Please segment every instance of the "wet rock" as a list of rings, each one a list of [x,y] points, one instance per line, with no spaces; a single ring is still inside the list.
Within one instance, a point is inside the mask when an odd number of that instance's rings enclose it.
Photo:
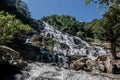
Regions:
[[[67,50],[69,49],[69,46],[63,43],[62,44],[61,42],[60,47]]]
[[[112,67],[113,69],[112,62],[112,56],[110,55],[111,56],[107,56],[105,63],[105,66],[107,70],[107,73],[112,73]]]
[[[87,60],[86,63],[87,66],[86,70],[91,72],[92,71],[95,69],[97,69],[97,62],[93,60]]]
[[[117,76],[106,74],[92,73],[88,73],[80,70],[78,71],[70,70],[62,68],[56,67],[57,66],[52,66],[45,64],[41,66],[41,63],[29,63],[27,68],[31,69],[28,71],[23,71],[23,73],[21,77],[20,76],[20,80],[22,79],[23,80],[41,80],[39,79],[44,80],[120,80],[119,75]]]
[[[84,70],[86,68],[86,64],[85,63],[83,59],[83,61],[80,59],[76,61],[73,61],[72,65],[73,65],[72,69],[74,70],[78,70],[77,71],[81,69],[82,70]]]
[[[0,64],[1,64],[8,63],[14,65],[18,65],[16,64],[20,61],[18,61],[20,58],[20,53],[6,46],[0,45]],[[3,63],[3,62],[4,62],[5,63]]]
[[[106,70],[105,63],[101,61],[99,63],[98,61],[98,66],[100,71],[106,73],[107,71]]]
[[[113,65],[112,72],[114,74],[120,74],[120,60],[115,60],[117,61],[113,61],[112,67]]]
[[[26,64],[25,61],[24,62],[20,56],[20,53],[6,46],[0,45],[0,79],[3,80],[14,80],[14,75],[19,73],[20,75],[21,73],[21,71],[19,71],[27,66],[27,62]]]
[[[20,46],[19,44],[19,49],[18,50],[21,54],[21,56],[27,59],[34,60],[36,60],[36,56],[40,53],[40,48],[38,47],[27,44],[21,44]]]
[[[63,68],[68,69],[70,69],[70,64],[68,63],[63,63]]]

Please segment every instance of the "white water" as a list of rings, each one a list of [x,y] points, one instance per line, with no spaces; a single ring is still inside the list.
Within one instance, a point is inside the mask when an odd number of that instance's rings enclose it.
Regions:
[[[83,71],[77,71],[69,70],[61,68],[55,66],[51,66],[48,64],[33,62],[35,63],[29,63],[27,68],[25,68],[27,69],[23,71],[23,75],[16,75],[17,79],[15,80],[113,80],[105,76],[99,75],[95,75],[88,73],[87,73]]]
[[[67,55],[74,55],[78,56],[81,55],[85,55],[89,57],[90,58],[92,58],[94,56],[98,56],[105,55],[110,53],[110,51],[103,48],[104,47],[95,46],[91,46],[85,41],[78,37],[68,35],[67,33],[63,34],[63,33],[59,31],[54,29],[53,27],[48,24],[44,22],[44,25],[43,30],[42,30],[40,35],[43,35],[41,36],[52,38],[52,39],[57,41],[61,44],[58,44],[54,45],[53,52],[53,53]]]
[[[40,48],[40,54],[38,54],[36,58],[37,58],[37,61],[44,62],[49,62],[47,63],[56,62],[65,62],[69,61],[69,58],[65,56],[61,55],[56,55],[47,51],[43,48]]]

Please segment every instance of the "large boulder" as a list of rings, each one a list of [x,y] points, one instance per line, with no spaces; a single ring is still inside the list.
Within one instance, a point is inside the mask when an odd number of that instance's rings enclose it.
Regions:
[[[36,60],[37,55],[40,54],[40,48],[38,47],[27,44],[19,44],[21,45],[17,45],[19,46],[18,51],[19,51],[21,56],[25,58],[25,59]]]
[[[112,69],[112,73],[116,74],[120,74],[120,60],[117,60],[112,62],[113,64],[112,63],[113,68]]]
[[[11,64],[17,64],[19,59],[20,59],[20,53],[6,46],[0,45],[0,64],[3,64],[7,62]]]
[[[112,62],[112,56],[110,55],[108,56],[107,57],[105,62],[106,70],[107,68],[107,73],[112,73],[112,67],[113,69]]]
[[[86,67],[86,60],[88,59],[84,58],[83,58],[76,60],[72,61],[72,65],[74,66],[70,67],[75,70],[80,70],[80,69],[84,70]]]
[[[105,55],[107,56],[103,56],[99,57],[101,56],[95,58],[94,60],[84,57],[82,57],[79,59],[73,61],[69,64],[66,64],[68,65],[70,69],[76,70],[79,71],[77,70],[82,70],[90,72],[92,72],[97,73],[95,72],[100,73],[109,73],[116,74],[120,74],[120,60],[113,60],[111,55]],[[66,68],[66,65],[65,65],[62,66]]]
[[[0,80],[13,80],[14,76],[11,76],[18,73],[22,73],[21,72],[20,70],[27,66],[27,63],[21,59],[23,58],[20,57],[20,53],[6,46],[0,45]],[[7,78],[9,79],[6,79]]]

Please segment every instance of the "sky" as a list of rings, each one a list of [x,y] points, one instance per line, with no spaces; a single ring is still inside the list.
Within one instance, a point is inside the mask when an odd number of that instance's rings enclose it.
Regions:
[[[98,19],[102,18],[102,14],[104,13],[104,10],[100,9],[98,9],[96,5],[94,3],[90,4],[87,6],[84,5],[84,0],[24,0],[22,1],[26,2],[29,8],[29,10],[31,13],[31,17],[37,19],[39,19],[43,17],[44,16],[49,16],[54,14],[61,15],[69,15],[74,17],[78,20],[80,21],[89,22],[93,20],[94,19]]]

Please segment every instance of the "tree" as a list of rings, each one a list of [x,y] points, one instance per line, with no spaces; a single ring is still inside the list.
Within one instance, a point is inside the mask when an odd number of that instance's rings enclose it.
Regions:
[[[6,12],[0,11],[0,44],[5,44],[9,42],[13,42],[11,41],[16,38],[18,39],[22,38],[22,37],[30,32],[34,31],[33,30],[30,26],[26,25],[25,25],[19,20],[15,18],[16,17],[9,14]]]
[[[23,23],[31,25],[30,24],[30,20],[29,22],[30,18],[30,13],[26,3],[21,0],[0,0],[0,10],[3,10],[10,13],[11,14],[16,15],[16,18],[21,20]]]
[[[85,3],[86,5],[90,3],[91,2],[96,3],[100,5],[111,6],[109,5],[116,3],[114,2],[119,2],[116,0],[85,0]]]
[[[105,40],[110,42],[111,44],[111,51],[113,55],[114,58],[116,58],[116,48],[119,44],[120,42],[119,38],[120,40],[120,8],[119,7],[115,7],[111,6],[108,11],[104,16],[104,25],[103,25],[105,29],[104,34],[104,36]]]
[[[109,41],[111,44],[111,51],[114,59],[116,59],[117,55],[116,57],[116,47],[119,46],[120,40],[120,0],[85,0],[85,3],[88,4],[91,2],[91,1],[96,3],[100,5],[105,5],[107,7],[107,11],[104,15],[103,20],[104,21],[103,26],[104,30],[103,35],[104,40]]]

